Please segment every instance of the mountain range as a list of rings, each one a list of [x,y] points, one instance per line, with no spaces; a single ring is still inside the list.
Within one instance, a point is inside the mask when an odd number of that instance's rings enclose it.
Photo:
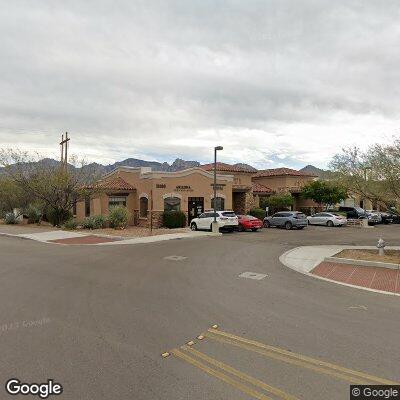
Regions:
[[[190,161],[177,158],[170,164],[166,162],[149,161],[133,158],[128,158],[124,160],[116,162],[112,164],[104,165],[97,163],[93,163],[83,166],[83,169],[89,171],[94,172],[99,175],[105,174],[120,166],[137,167],[151,167],[153,171],[159,171],[172,172],[194,167],[197,167],[201,165],[199,161]],[[324,179],[329,179],[332,173],[331,171],[318,168],[312,165],[308,165],[298,171],[312,174]],[[37,162],[52,166],[58,166],[59,161],[49,158],[45,158]],[[234,166],[256,171],[258,170],[249,164],[241,163],[235,163]],[[2,169],[0,168],[0,174]]]
[[[319,178],[323,179],[327,179],[331,178],[333,173],[332,172],[328,170],[324,170],[316,167],[312,165],[308,165],[299,170],[301,172],[307,173],[318,176]]]

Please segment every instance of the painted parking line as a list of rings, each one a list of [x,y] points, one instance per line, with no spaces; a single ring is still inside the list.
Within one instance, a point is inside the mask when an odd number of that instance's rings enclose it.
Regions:
[[[263,400],[272,400],[271,398],[234,379],[227,375],[219,371],[214,369],[199,361],[189,356],[181,351],[177,349],[171,350],[171,354],[180,359],[196,367],[210,375],[215,377],[239,390],[244,393],[256,399]]]
[[[338,365],[312,358],[307,356],[292,352],[276,347],[268,345],[252,340],[244,338],[222,331],[216,329],[210,328],[205,335],[206,337],[216,341],[236,346],[262,355],[271,358],[312,370],[316,372],[328,375],[351,383],[362,384],[373,384],[395,385],[399,383],[362,372],[349,369]]]

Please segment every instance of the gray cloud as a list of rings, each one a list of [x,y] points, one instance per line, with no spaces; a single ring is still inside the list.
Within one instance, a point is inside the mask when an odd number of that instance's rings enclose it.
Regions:
[[[311,1],[173,1],[68,1],[61,4],[50,1],[19,1],[8,2],[0,17],[0,138],[3,145],[13,145],[58,154],[57,143],[60,133],[67,130],[71,133],[73,150],[91,160],[108,162],[130,156],[171,160],[176,156],[207,161],[210,157],[210,148],[217,142],[226,146],[222,156],[227,161],[243,161],[266,167],[286,163],[295,167],[307,163],[326,164],[331,156],[344,144],[361,143],[365,145],[376,140],[384,140],[395,132],[399,125],[398,101],[400,88],[399,82],[400,4],[396,1]]]

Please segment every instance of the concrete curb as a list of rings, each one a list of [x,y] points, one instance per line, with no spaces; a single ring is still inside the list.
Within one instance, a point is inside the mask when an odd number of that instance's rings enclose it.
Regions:
[[[72,246],[96,246],[119,245],[128,245],[152,243],[171,240],[187,239],[200,238],[212,236],[217,237],[222,235],[222,233],[202,232],[192,232],[192,231],[185,233],[175,233],[151,236],[133,238],[129,239],[111,235],[91,234],[99,237],[118,238],[118,239],[112,242],[87,244],[75,244]],[[40,238],[31,237],[30,234],[13,234],[0,232],[0,236],[11,237],[25,240],[29,240],[54,245],[70,246],[72,244],[64,243],[60,243],[44,240]],[[78,233],[75,237],[81,237],[90,236],[90,234],[86,234]]]
[[[353,265],[357,266],[374,267],[387,268],[396,270],[400,269],[400,264],[373,261],[363,260],[359,260],[343,258],[335,257],[325,257],[324,261],[329,262],[333,262],[341,264]]]
[[[400,294],[363,287],[333,280],[315,275],[309,272],[316,266],[326,258],[326,256],[321,258],[317,256],[312,257],[312,252],[309,248],[324,248],[328,251],[332,251],[339,248],[340,250],[352,248],[377,248],[373,246],[334,246],[322,245],[320,246],[300,246],[292,249],[284,253],[279,257],[279,261],[285,266],[295,271],[313,278],[340,285],[362,290],[371,292],[400,297]],[[310,257],[304,261],[308,261],[308,265],[304,267],[299,262],[303,259],[291,257],[297,251],[304,251]],[[398,246],[389,246],[393,249],[400,249]],[[332,256],[338,252],[338,251],[330,255]]]
[[[139,244],[154,243],[164,241],[172,240],[187,239],[200,238],[212,236],[222,236],[222,233],[204,232],[190,232],[188,233],[180,233],[159,235],[143,237],[122,240],[120,241],[110,242],[95,244],[97,246],[123,245],[130,245]]]

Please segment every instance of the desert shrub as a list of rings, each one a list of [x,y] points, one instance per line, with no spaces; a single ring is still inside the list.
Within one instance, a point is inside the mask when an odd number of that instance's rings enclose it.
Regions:
[[[87,229],[95,229],[95,222],[93,217],[85,217],[81,224],[82,228]]]
[[[107,220],[105,216],[101,215],[97,215],[92,217],[94,222],[94,229],[101,229],[106,227]]]
[[[262,220],[264,219],[266,215],[266,211],[260,208],[254,208],[249,211],[249,214],[257,218]]]
[[[48,222],[49,222],[54,226],[59,226],[65,222],[65,221],[69,221],[72,217],[72,215],[71,211],[67,211],[62,209],[54,209],[53,207],[49,207],[46,211],[45,213],[45,217]]]
[[[5,224],[18,224],[18,220],[14,213],[12,212],[8,212],[10,213],[6,213],[4,219]]]
[[[98,216],[86,217],[81,224],[84,229],[100,229],[105,227],[106,223],[106,219],[105,217],[101,215],[96,215]]]
[[[122,206],[115,206],[110,209],[108,217],[109,224],[112,228],[116,229],[121,228],[125,228],[127,225],[130,218],[130,213],[126,207]]]
[[[27,207],[26,212],[27,217],[28,215],[28,223],[36,223],[36,224],[40,222],[42,214],[39,208],[31,204]]]
[[[184,212],[180,211],[164,211],[163,216],[163,225],[166,227],[171,229],[185,227],[186,225],[186,216]]]
[[[77,229],[78,224],[77,223],[74,219],[71,219],[65,222],[63,228],[69,230],[73,230]]]

